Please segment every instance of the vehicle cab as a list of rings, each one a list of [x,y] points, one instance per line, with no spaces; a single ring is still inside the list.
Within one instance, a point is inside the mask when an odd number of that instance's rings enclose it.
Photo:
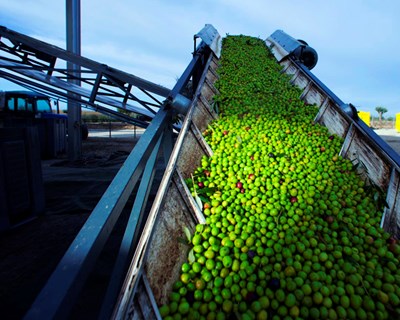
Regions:
[[[53,114],[53,109],[52,111],[50,100],[46,95],[41,94],[31,91],[0,91],[0,118],[9,117],[16,117],[39,118],[52,118],[55,116],[61,118],[66,118],[66,115],[58,114]]]
[[[51,102],[48,96],[32,91],[0,91],[0,127],[5,128],[19,128],[36,127],[40,144],[41,158],[53,158],[65,154],[67,146],[67,115],[54,113],[51,107]]]

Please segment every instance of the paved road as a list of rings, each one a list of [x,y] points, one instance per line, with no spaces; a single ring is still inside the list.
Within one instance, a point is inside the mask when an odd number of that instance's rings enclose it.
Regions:
[[[394,129],[378,129],[374,131],[385,141],[400,155],[400,133],[398,132]]]
[[[144,129],[131,129],[113,130],[109,131],[111,130],[99,129],[90,129],[89,132],[89,136],[92,137],[102,137],[107,138],[105,137],[124,138],[134,138],[142,134],[146,130]]]

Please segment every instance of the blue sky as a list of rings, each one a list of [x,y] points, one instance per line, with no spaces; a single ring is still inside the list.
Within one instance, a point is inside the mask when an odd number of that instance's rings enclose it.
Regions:
[[[400,1],[394,0],[374,1],[370,0],[302,1],[222,0],[182,1],[82,0],[81,4],[82,14],[82,55],[171,88],[190,61],[193,48],[193,36],[208,23],[212,24],[222,36],[229,34],[244,34],[264,39],[280,28],[293,37],[305,40],[318,52],[319,62],[312,72],[345,102],[355,104],[359,110],[369,111],[376,116],[375,106],[384,106],[389,110],[386,116],[400,112],[400,43],[398,34],[400,30]],[[0,25],[56,45],[65,48],[65,1],[37,0],[0,1]],[[0,89],[14,88],[12,84],[0,79]]]

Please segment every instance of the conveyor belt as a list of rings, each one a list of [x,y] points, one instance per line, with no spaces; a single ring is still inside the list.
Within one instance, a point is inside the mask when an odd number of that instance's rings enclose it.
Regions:
[[[153,118],[158,108],[162,105],[163,101],[170,93],[170,89],[108,66],[72,53],[57,47],[0,26],[0,76],[20,85],[36,89],[45,94],[62,100],[71,99],[89,108],[113,117],[124,120],[142,127],[146,127],[147,123],[128,116],[118,111],[127,110],[149,118]],[[78,78],[75,72],[64,67],[69,62],[80,67],[80,72]],[[78,86],[69,82],[70,79],[79,80],[82,85]]]

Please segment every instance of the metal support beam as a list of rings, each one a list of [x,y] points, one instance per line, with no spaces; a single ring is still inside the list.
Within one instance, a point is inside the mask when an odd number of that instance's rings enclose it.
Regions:
[[[80,158],[82,153],[81,118],[81,105],[75,102],[73,97],[71,95],[68,99],[67,110],[68,108],[68,156],[70,160],[76,160]],[[66,0],[66,13],[67,35],[67,50],[79,55],[81,54],[81,23],[80,4],[80,0]],[[67,62],[67,69],[72,71],[72,75],[77,77],[68,79],[67,81],[80,86],[80,66],[71,62]]]
[[[0,77],[32,90],[38,91],[51,97],[63,101],[73,97],[75,102],[81,106],[100,112],[109,116],[127,119],[129,123],[138,122],[136,118],[127,116],[122,110],[127,110],[138,115],[143,115],[147,120],[153,118],[157,109],[163,104],[164,98],[170,94],[170,89],[108,66],[86,58],[74,53],[16,32],[0,25]],[[76,64],[80,66],[78,72],[69,66]],[[80,82],[81,86],[67,80],[72,79]],[[143,127],[143,124],[136,124]],[[148,127],[146,122],[144,127]]]
[[[142,174],[152,152],[164,131],[171,123],[172,109],[162,107],[157,114],[132,151],[84,225],[44,287],[24,319],[58,319],[67,318],[70,310],[75,303],[80,291],[93,268],[101,251],[105,244],[128,199]]]
[[[162,140],[163,142],[163,133],[159,138],[159,139],[148,160],[144,171],[130,216],[125,231],[120,247],[111,278],[100,313],[100,319],[109,319],[111,315],[128,267],[129,265],[129,260],[131,257],[135,248],[144,224],[147,218],[145,215],[146,204],[152,187],[156,169],[156,163]]]
[[[197,75],[204,73],[205,63],[210,57],[211,51],[201,44],[199,48],[188,67],[172,90],[168,94],[162,95],[167,97],[156,114],[152,116],[152,120],[147,129],[141,137],[80,231],[68,249],[55,270],[25,316],[25,319],[58,319],[67,318],[78,300],[86,281],[93,269],[104,247],[137,183],[141,181],[135,200],[132,215],[126,228],[125,235],[121,244],[121,250],[115,265],[116,270],[122,270],[129,256],[134,253],[138,252],[135,234],[140,233],[142,222],[147,219],[143,214],[153,179],[157,154],[162,150],[165,163],[168,164],[167,178],[162,180],[169,183],[179,152],[173,152],[174,136],[174,129],[173,120],[177,113],[174,109],[174,100],[179,99],[188,82]],[[111,71],[117,74],[116,69],[104,68],[93,62],[93,69],[97,69],[95,80],[87,83],[81,76],[82,83],[93,84],[93,94],[74,84],[69,84],[69,88],[80,89],[72,92],[79,98],[88,96],[91,101],[110,101],[106,95],[112,91],[102,90],[102,95],[99,100],[99,89],[103,85],[102,76]],[[128,100],[138,101],[131,93],[132,86],[136,87],[150,97],[149,92],[164,92],[163,88],[140,79],[140,83],[151,89],[146,91],[143,86],[137,85],[139,80],[130,77],[132,81],[123,81],[129,84],[123,94],[118,94],[124,104]],[[118,289],[118,280],[115,284],[111,283],[109,288],[113,291],[106,297],[106,303],[112,303],[114,294]],[[61,78],[52,78],[51,85],[60,84],[59,88],[64,88]],[[104,306],[102,316],[107,318],[107,314],[111,311],[109,306]],[[30,70],[37,78],[41,79],[40,72],[36,70]],[[185,97],[179,105],[185,110],[187,102]],[[112,81],[115,88],[123,88],[118,81]],[[124,79],[124,73],[118,71],[118,80]],[[67,70],[64,74],[72,78],[76,78]],[[185,133],[188,129],[188,120],[184,126]],[[78,61],[83,62],[80,57],[73,57]],[[144,108],[139,114],[149,111]],[[154,310],[155,315],[159,316],[157,310]],[[6,62],[0,60],[0,66]],[[195,100],[200,91],[196,91]],[[3,30],[0,26],[0,37]],[[157,193],[156,199],[161,200]],[[153,298],[152,305],[156,308]],[[14,66],[19,62],[12,62]],[[85,70],[82,66],[81,73]],[[0,38],[0,50],[2,44]],[[73,54],[69,52],[63,54]]]

